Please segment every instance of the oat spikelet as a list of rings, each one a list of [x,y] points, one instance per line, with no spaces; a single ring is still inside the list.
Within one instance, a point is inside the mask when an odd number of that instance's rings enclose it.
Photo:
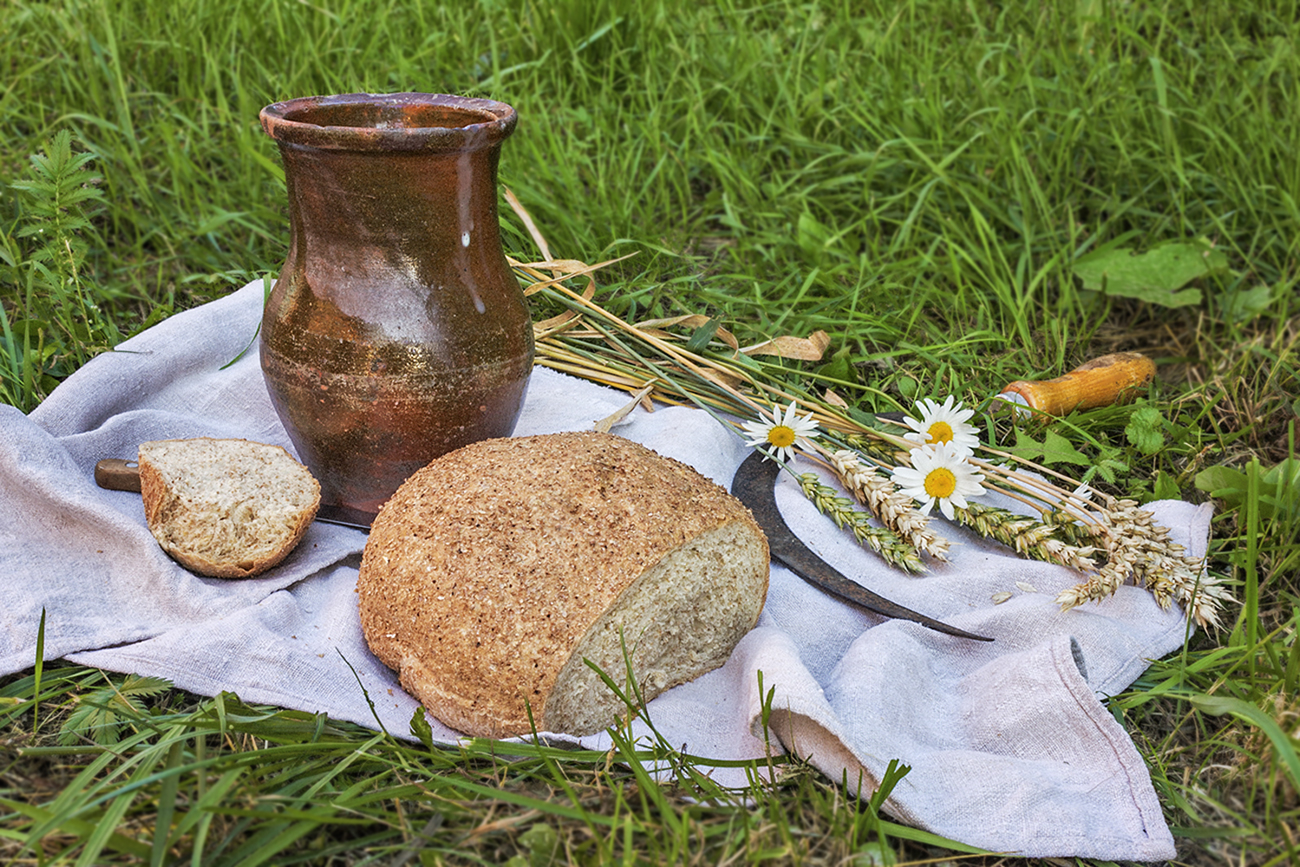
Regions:
[[[838,478],[848,491],[888,528],[919,551],[940,560],[945,560],[951,543],[930,529],[928,517],[919,512],[911,498],[899,492],[892,479],[879,475],[873,467],[865,465],[853,451],[845,449],[830,455],[830,462]]]
[[[824,514],[829,515],[840,529],[850,529],[859,543],[874,551],[892,565],[914,573],[925,572],[925,566],[916,548],[888,528],[872,526],[869,522],[871,514],[854,509],[851,501],[838,495],[834,489],[822,483],[815,473],[802,473],[797,478],[805,496]]]
[[[1072,544],[1057,537],[1055,526],[999,508],[979,503],[971,503],[966,509],[954,509],[958,521],[983,536],[1009,546],[1022,556],[1064,566],[1087,573],[1097,570],[1097,563],[1093,556],[1097,548]]]

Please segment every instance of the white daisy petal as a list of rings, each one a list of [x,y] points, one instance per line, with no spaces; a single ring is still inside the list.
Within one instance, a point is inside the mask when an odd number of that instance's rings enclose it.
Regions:
[[[974,414],[974,410],[963,409],[950,394],[942,405],[930,399],[922,399],[915,404],[921,412],[920,420],[908,416],[904,418],[904,424],[913,430],[904,435],[904,439],[922,446],[935,446],[945,443],[955,446],[966,454],[971,454],[979,444],[978,429],[967,422]]]
[[[897,467],[893,473],[893,479],[900,492],[920,504],[920,511],[927,515],[936,503],[949,521],[955,519],[955,508],[968,508],[968,497],[981,496],[984,492],[982,474],[978,473],[966,459],[968,454],[951,442],[942,442],[937,445],[913,449],[909,455],[912,467]]]
[[[924,477],[919,471],[908,467],[899,467],[894,470],[893,479],[896,485],[901,488],[914,487],[923,487]]]
[[[783,411],[779,405],[771,408],[771,421],[761,414],[760,421],[743,422],[740,426],[747,438],[746,445],[764,447],[774,450],[777,459],[787,463],[793,458],[795,447],[812,450],[810,439],[818,435],[818,427],[811,414],[801,417],[797,415],[796,405],[793,401]]]

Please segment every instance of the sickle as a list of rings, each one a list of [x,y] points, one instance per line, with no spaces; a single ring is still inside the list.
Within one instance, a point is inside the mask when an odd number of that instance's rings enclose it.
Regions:
[[[851,580],[824,561],[802,543],[789,528],[776,505],[774,487],[777,476],[781,468],[777,462],[768,460],[763,452],[754,450],[745,460],[735,474],[732,484],[732,493],[748,507],[767,536],[772,557],[811,584],[834,596],[885,617],[909,620],[946,634],[974,640],[989,641],[994,639],[968,633],[887,600]]]

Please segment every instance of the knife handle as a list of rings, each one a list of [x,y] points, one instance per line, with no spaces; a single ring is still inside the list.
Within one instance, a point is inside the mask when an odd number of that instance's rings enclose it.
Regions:
[[[1121,352],[1096,358],[1055,379],[1040,381],[1016,381],[1007,385],[997,398],[1009,403],[1022,405],[1052,416],[1064,416],[1075,410],[1097,408],[1127,401],[1141,387],[1151,382],[1155,374],[1155,365],[1147,356],[1134,352]]]
[[[141,486],[138,462],[121,459],[102,459],[95,464],[94,475],[95,481],[100,487],[111,490],[141,493]]]

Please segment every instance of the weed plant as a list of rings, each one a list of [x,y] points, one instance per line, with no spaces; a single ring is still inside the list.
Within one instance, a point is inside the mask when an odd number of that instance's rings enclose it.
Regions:
[[[1297,454],[1300,222],[1300,5],[1293,0],[1055,0],[991,4],[915,0],[832,2],[489,0],[455,5],[399,2],[10,0],[0,8],[0,399],[27,412],[79,364],[147,325],[278,269],[287,246],[283,171],[256,118],[265,103],[315,93],[417,90],[489,96],[514,104],[522,120],[506,147],[500,176],[542,227],[555,254],[592,261],[636,251],[606,274],[602,303],[628,320],[705,312],[747,342],[822,329],[833,339],[824,363],[791,367],[870,411],[909,409],[915,397],[953,395],[979,406],[1009,380],[1057,375],[1102,352],[1139,349],[1159,361],[1158,382],[1137,404],[1077,414],[1047,429],[987,418],[990,439],[1125,496],[1216,501],[1211,566],[1235,581],[1242,605],[1221,635],[1197,634],[1108,705],[1137,740],[1180,846],[1180,864],[1294,863],[1300,817]],[[739,794],[709,784],[708,759],[621,740],[610,756],[535,747],[419,745],[323,718],[180,693],[162,685],[40,659],[30,671],[0,681],[0,856],[8,863],[289,864],[720,862],[874,863],[957,856],[963,848],[880,819],[879,797],[863,799],[786,757]],[[1089,255],[1148,254],[1174,243],[1197,244],[1221,262],[1174,289],[1196,291],[1176,303],[1156,286],[1085,286],[1081,264]],[[522,261],[538,256],[527,231],[502,208],[507,248]],[[672,770],[663,787],[623,760],[649,748]]]

